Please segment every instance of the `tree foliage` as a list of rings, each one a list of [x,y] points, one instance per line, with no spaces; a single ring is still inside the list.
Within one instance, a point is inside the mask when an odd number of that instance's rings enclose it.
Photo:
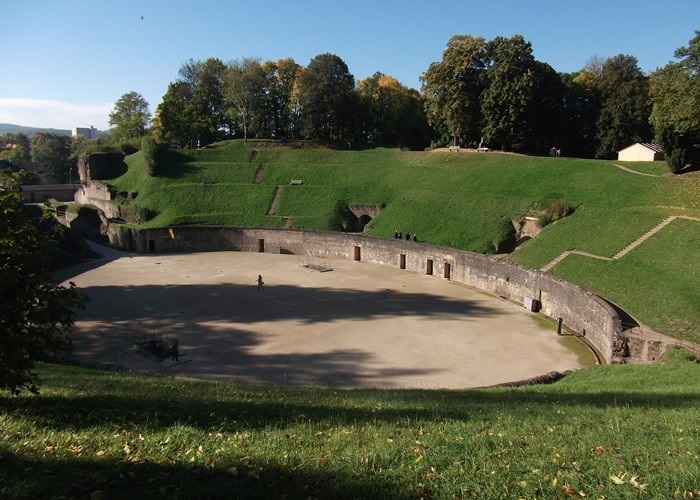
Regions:
[[[147,134],[151,118],[148,102],[138,92],[132,91],[121,96],[115,104],[114,110],[109,115],[109,122],[113,127],[111,134],[113,143],[118,146],[127,145],[136,150],[141,138]]]
[[[193,103],[194,97],[191,87],[185,82],[178,82],[170,83],[162,101],[156,109],[153,134],[157,141],[177,145],[183,147],[192,147],[196,145],[197,139],[197,131],[195,111]]]
[[[605,61],[602,66],[598,83],[601,96],[601,108],[596,127],[598,143],[596,154],[597,158],[613,158],[616,152],[633,143],[639,141],[647,142],[651,139],[652,131],[648,121],[651,109],[649,98],[648,78],[644,75],[638,66],[636,57],[620,54]]]
[[[32,162],[37,165],[40,170],[41,176],[46,183],[51,184],[58,184],[65,183],[70,178],[70,171],[74,166],[74,161],[71,146],[72,141],[70,137],[66,136],[62,136],[46,133],[38,133],[33,136],[30,141],[30,153]]]
[[[482,131],[481,101],[486,82],[484,76],[488,65],[486,43],[483,38],[466,35],[457,35],[449,40],[441,61],[432,63],[421,77],[422,87],[428,121],[440,137],[439,143],[451,142],[458,146],[478,142]]]
[[[225,66],[219,59],[211,58],[204,61],[187,60],[180,68],[178,81],[170,83],[161,103],[156,110],[156,127],[154,135],[158,141],[178,144],[185,147],[198,147],[207,145],[231,133],[231,127],[226,117],[224,102],[224,76]]]
[[[48,274],[50,235],[42,232],[35,221],[26,210],[19,197],[21,174],[0,169],[0,388],[16,394],[24,390],[37,392],[37,377],[32,371],[37,361],[52,355],[70,352],[72,345],[69,334],[74,321],[73,308],[81,307],[86,299],[71,282],[68,288],[53,284]]]
[[[432,63],[421,77],[421,92],[406,87],[381,71],[356,83],[343,59],[329,52],[314,57],[305,68],[290,59],[261,62],[256,59],[242,59],[225,66],[218,60],[188,61],[180,68],[178,80],[170,84],[152,124],[155,140],[196,148],[215,140],[234,137],[270,137],[282,140],[304,138],[348,145],[391,145],[421,147],[432,139],[434,145],[486,146],[543,155],[555,146],[574,156],[608,158],[631,142],[651,140],[649,78],[641,72],[634,57],[622,54],[611,58],[593,58],[578,72],[563,74],[534,58],[531,44],[520,35],[490,39],[461,34],[450,38],[440,61]],[[657,112],[652,118],[658,140],[669,148],[684,148],[670,156],[683,162],[692,157],[699,141],[687,124],[697,122],[698,97],[697,84],[697,35],[690,47],[679,49],[677,56],[683,60],[654,73],[653,98]]]
[[[314,57],[309,64],[301,73],[299,81],[299,104],[301,111],[301,132],[307,139],[344,143],[353,142],[354,138],[353,130],[356,106],[355,81],[346,64],[341,58],[333,54],[326,53]]]
[[[656,139],[663,149],[670,169],[675,172],[682,170],[689,162],[696,162],[700,160],[700,32],[696,32],[688,47],[677,48],[675,55],[678,61],[672,62],[654,72],[650,79],[650,96],[653,105],[650,120],[654,127]]]
[[[144,136],[141,141],[141,151],[146,162],[147,167],[149,175],[153,176],[156,172],[157,162],[157,146],[153,138],[149,136]]]
[[[0,160],[5,160],[17,168],[26,168],[31,161],[30,150],[30,140],[24,133],[7,133],[0,136]]]
[[[244,141],[247,141],[249,131],[252,127],[260,130],[265,120],[266,101],[268,97],[265,72],[259,60],[250,58],[245,58],[238,61],[231,62],[227,67],[224,74],[224,94],[226,98],[226,114],[243,132]]]
[[[262,68],[265,75],[265,90],[267,97],[264,118],[261,123],[262,127],[260,133],[267,136],[284,139],[297,137],[299,132],[299,118],[300,114],[298,96],[298,80],[302,67],[290,58],[273,61],[268,61],[262,64]]]
[[[531,110],[535,105],[535,60],[532,54],[531,44],[520,35],[516,35],[509,39],[498,37],[487,43],[487,50],[490,63],[486,76],[487,86],[482,96],[483,132],[488,142],[499,145],[503,150],[525,150],[530,126]]]
[[[406,87],[393,77],[378,72],[373,75],[358,82],[357,88],[360,110],[359,124],[361,139],[364,144],[406,147],[415,146],[424,146],[429,142],[428,137],[427,120],[423,111],[419,94],[414,90]]]

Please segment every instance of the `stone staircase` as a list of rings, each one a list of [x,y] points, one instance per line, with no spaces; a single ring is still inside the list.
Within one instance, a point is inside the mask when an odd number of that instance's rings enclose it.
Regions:
[[[266,168],[266,164],[259,164],[258,168],[254,177],[253,183],[256,184],[260,184],[261,181]]]
[[[542,271],[549,272],[566,257],[572,254],[576,254],[608,261],[614,260],[618,260],[670,224],[670,223],[679,218],[696,221],[700,222],[700,218],[680,215],[674,215],[666,218],[650,230],[645,233],[619,252],[615,254],[612,258],[575,250],[567,250],[539,269]]]
[[[275,215],[275,212],[277,204],[281,196],[283,190],[283,186],[279,185],[278,185],[275,192],[273,199],[268,210],[267,215],[270,216]]]
[[[679,216],[670,216],[665,219],[625,248],[613,256],[613,259],[618,259],[625,255],[641,244],[655,234],[665,227]]]

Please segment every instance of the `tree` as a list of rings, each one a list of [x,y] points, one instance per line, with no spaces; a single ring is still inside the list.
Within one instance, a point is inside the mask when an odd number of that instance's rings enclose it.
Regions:
[[[314,57],[300,76],[299,87],[299,102],[301,110],[301,120],[302,132],[308,139],[346,143],[354,141],[354,120],[357,107],[354,77],[350,74],[346,63],[336,55],[326,53]]]
[[[0,160],[6,160],[17,168],[26,168],[31,161],[30,150],[30,140],[24,133],[8,133],[0,136]]]
[[[137,92],[131,91],[120,97],[115,104],[114,110],[109,115],[109,122],[114,128],[111,133],[113,142],[119,145],[127,143],[139,143],[141,138],[147,133],[151,118],[148,102]]]
[[[576,73],[560,75],[564,89],[564,94],[562,110],[562,129],[560,134],[562,146],[567,155],[592,158],[597,148],[596,125],[600,112],[600,93],[597,80],[598,79],[585,68]]]
[[[209,144],[219,139],[222,135],[222,131],[227,128],[227,123],[225,111],[224,84],[224,74],[226,67],[220,59],[210,58],[200,64],[194,91],[194,98],[195,112],[198,119],[197,123],[200,146]]]
[[[682,170],[688,163],[700,160],[700,32],[696,32],[694,38],[690,40],[689,46],[677,49],[674,55],[679,61],[670,63],[654,72],[650,78],[650,96],[652,103],[652,109],[650,120],[654,128],[657,141],[664,151],[669,168],[674,172]]]
[[[406,87],[393,77],[378,72],[358,82],[357,93],[360,105],[361,125],[363,141],[369,144],[375,145],[424,147],[428,141],[428,123],[417,91]]]
[[[155,121],[157,125],[154,131],[155,138],[159,141],[178,145],[182,147],[192,147],[196,145],[198,133],[196,123],[195,108],[193,104],[194,97],[191,87],[185,82],[170,83],[161,103],[157,106]]]
[[[43,180],[48,184],[59,184],[64,183],[69,180],[69,172],[73,168],[71,144],[71,138],[67,136],[62,136],[46,133],[38,133],[33,136],[30,141],[31,161],[40,167]]]
[[[298,133],[299,109],[297,96],[298,82],[299,75],[302,69],[292,58],[264,62],[262,68],[265,75],[266,85],[265,91],[268,97],[267,104],[268,108],[266,114],[267,119],[263,122],[263,132],[270,136],[283,139],[296,137]]]
[[[161,103],[156,110],[156,124],[155,137],[160,141],[174,143],[191,148],[207,145],[221,137],[232,136],[231,125],[226,118],[224,106],[223,83],[224,65],[219,59],[211,58],[203,62],[188,60],[180,67],[178,80],[170,83]]]
[[[47,247],[50,236],[41,232],[20,201],[21,174],[7,170],[0,170],[0,388],[17,394],[24,390],[36,393],[38,379],[33,370],[37,361],[52,355],[71,352],[72,346],[69,334],[74,321],[74,308],[83,306],[86,297],[79,292],[72,282],[68,288],[52,283],[47,273],[49,261]]]
[[[503,150],[522,150],[527,147],[528,133],[532,125],[530,118],[532,109],[536,104],[535,97],[536,73],[535,60],[532,54],[531,44],[520,35],[516,35],[510,38],[497,37],[486,44],[489,64],[486,76],[487,85],[482,96],[482,105],[483,123],[482,132],[488,142],[499,145]]]
[[[652,133],[649,121],[651,106],[649,99],[648,78],[643,74],[638,66],[636,57],[621,54],[606,60],[603,64],[600,74],[599,85],[601,97],[601,108],[599,117],[596,123],[598,144],[596,154],[597,158],[611,158],[620,150],[632,143],[638,141],[650,141]]]
[[[449,40],[441,61],[432,63],[421,77],[422,86],[421,90],[425,103],[425,107],[428,121],[439,135],[438,143],[443,145],[450,142],[456,145],[478,143],[480,139],[482,118],[481,111],[481,97],[485,87],[484,75],[487,67],[486,43],[483,38],[466,35],[457,35]]]
[[[266,111],[265,102],[267,97],[265,73],[259,60],[250,58],[246,58],[231,62],[226,69],[224,75],[224,92],[226,99],[226,115],[242,128],[243,132],[244,142],[247,142],[249,130],[252,126],[259,129],[264,121],[264,115]]]

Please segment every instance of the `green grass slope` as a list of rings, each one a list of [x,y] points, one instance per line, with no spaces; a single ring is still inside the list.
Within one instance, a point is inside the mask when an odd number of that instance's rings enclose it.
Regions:
[[[44,382],[41,396],[0,396],[0,495],[4,498],[390,498],[394,499],[591,498],[696,498],[700,493],[700,433],[697,410],[700,400],[700,364],[675,355],[663,365],[596,366],[582,369],[551,385],[457,391],[396,390],[388,391],[259,386],[138,376],[46,364],[38,370]]]
[[[700,216],[700,177],[695,173],[683,176],[667,176],[658,161],[638,165],[641,176],[615,167],[614,162],[563,158],[532,157],[495,153],[405,152],[395,149],[341,151],[308,145],[304,148],[280,147],[268,142],[228,141],[197,151],[165,151],[161,155],[156,176],[149,177],[140,152],[127,158],[128,172],[110,182],[120,191],[132,193],[133,204],[157,214],[144,227],[196,224],[280,227],[288,217],[293,228],[342,231],[348,220],[348,204],[378,205],[384,209],[366,228],[366,235],[391,238],[395,231],[415,233],[421,241],[484,253],[494,253],[494,243],[503,240],[512,230],[511,219],[526,214],[531,208],[544,208],[560,200],[575,207],[575,213],[550,225],[508,257],[514,262],[538,269],[569,249],[611,257],[670,215]],[[587,257],[569,256],[552,271],[608,297],[643,322],[663,332],[698,342],[700,338],[700,307],[697,297],[700,281],[696,263],[699,259],[700,223],[688,220],[681,231],[664,231],[632,253],[615,262],[592,261]],[[281,193],[273,215],[267,214],[279,185]],[[261,164],[265,167],[258,184],[253,181]],[[302,180],[302,185],[290,185],[291,180]],[[628,162],[625,166],[634,170],[636,165]]]

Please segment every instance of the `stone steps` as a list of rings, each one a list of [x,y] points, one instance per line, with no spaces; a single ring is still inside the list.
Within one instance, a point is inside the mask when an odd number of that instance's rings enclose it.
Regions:
[[[279,200],[281,196],[283,190],[283,186],[278,185],[275,192],[273,199],[267,213],[268,217],[275,214],[276,207]]]
[[[539,269],[542,271],[549,272],[566,257],[572,254],[576,254],[604,260],[618,260],[667,226],[676,219],[680,218],[689,220],[700,221],[700,218],[680,215],[674,215],[668,217],[638,238],[622,250],[614,255],[612,258],[593,254],[576,250],[567,250]]]

